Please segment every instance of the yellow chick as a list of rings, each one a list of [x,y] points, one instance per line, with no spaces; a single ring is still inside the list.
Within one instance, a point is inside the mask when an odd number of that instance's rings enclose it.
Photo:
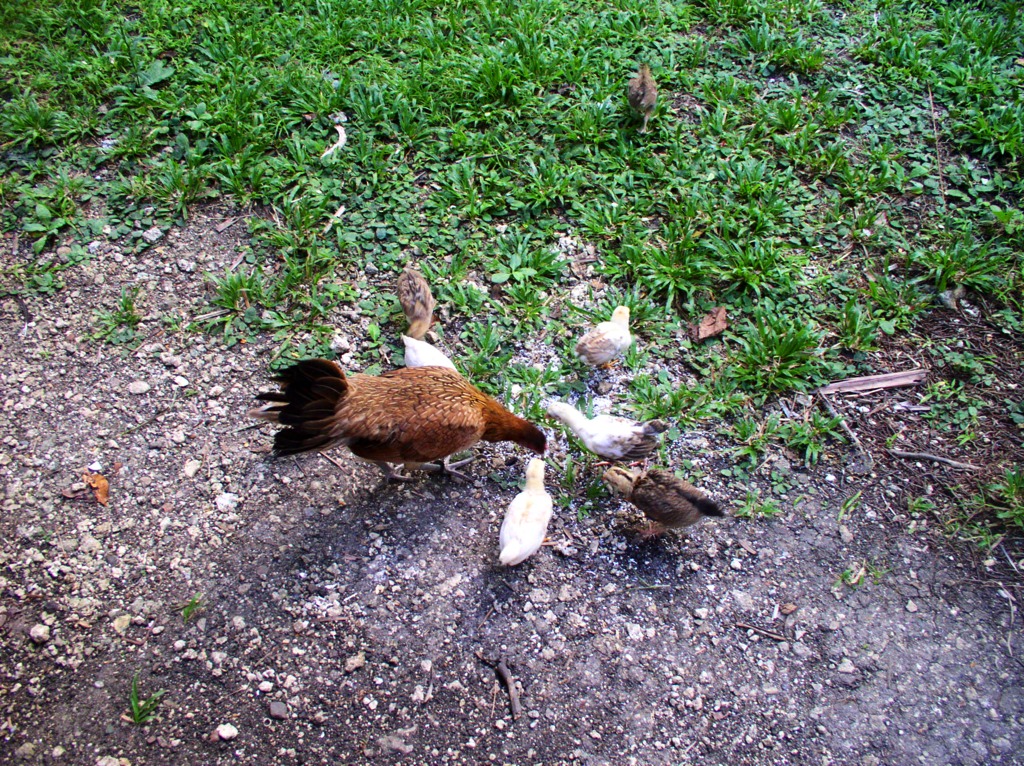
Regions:
[[[427,342],[403,335],[402,339],[405,347],[405,366],[411,368],[432,366],[445,367],[457,371],[452,361],[440,350]]]
[[[582,337],[576,345],[576,353],[587,365],[596,366],[607,365],[623,354],[633,342],[629,329],[630,310],[625,306],[618,306],[614,311],[610,321],[601,322]]]
[[[433,322],[433,311],[436,304],[427,281],[417,269],[408,266],[398,278],[397,287],[398,298],[410,325],[405,335],[421,341]]]
[[[643,116],[643,124],[640,130],[641,133],[646,133],[648,120],[654,111],[657,99],[657,87],[647,64],[641,64],[637,76],[629,80],[627,90],[628,99],[631,107]]]
[[[526,472],[526,487],[511,501],[500,529],[499,540],[501,549],[499,559],[502,565],[514,566],[524,561],[536,552],[542,545],[553,510],[553,500],[544,487],[544,475],[545,465],[543,460],[535,458],[530,460]]]

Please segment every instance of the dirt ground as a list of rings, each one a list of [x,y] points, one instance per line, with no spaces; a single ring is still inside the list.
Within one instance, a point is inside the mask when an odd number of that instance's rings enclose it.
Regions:
[[[223,273],[246,242],[244,225],[214,232],[223,215],[208,210],[140,256],[97,241],[92,261],[64,273],[66,288],[52,296],[0,300],[2,543],[0,547],[0,762],[59,764],[722,764],[1024,764],[1024,702],[1015,557],[1001,547],[988,562],[949,541],[934,522],[909,517],[905,498],[957,483],[954,467],[890,458],[868,430],[860,432],[876,463],[868,476],[849,472],[850,447],[837,443],[813,470],[777,448],[757,477],[766,495],[771,471],[784,478],[783,514],[770,520],[725,519],[650,541],[636,537],[636,512],[609,498],[584,519],[557,507],[549,546],[514,570],[497,566],[497,531],[528,457],[514,448],[484,445],[470,485],[431,475],[409,485],[385,485],[378,470],[335,450],[341,469],[319,455],[270,460],[271,428],[244,429],[254,394],[266,388],[275,345],[270,339],[225,348],[214,337],[163,331],[162,316],[194,317],[207,309],[202,272]],[[711,426],[686,432],[672,447],[673,459],[694,459],[708,494],[734,510],[744,497],[721,476],[733,446]],[[133,353],[91,339],[94,311],[110,305],[131,284],[140,284],[146,341]],[[915,415],[896,406],[921,392],[903,389],[839,403],[855,427],[901,420],[913,432]],[[125,718],[134,673],[142,698],[165,689],[154,722],[138,726]],[[110,478],[110,504],[100,506],[82,482],[83,470]],[[338,333],[358,345],[366,319],[337,316]],[[983,446],[994,455],[1021,448],[1005,431]],[[519,717],[494,667],[500,660],[514,678]],[[555,461],[564,457],[567,442],[546,422]],[[205,605],[186,623],[181,606],[198,593]],[[947,312],[946,330],[971,318]],[[912,359],[889,349],[895,367]]]

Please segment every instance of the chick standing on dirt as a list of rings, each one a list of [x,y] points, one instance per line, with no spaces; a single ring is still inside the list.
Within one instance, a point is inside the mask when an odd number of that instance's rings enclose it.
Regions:
[[[624,353],[632,343],[632,337],[629,330],[630,309],[625,306],[618,306],[614,311],[610,321],[601,322],[585,334],[578,342],[575,349],[578,356],[587,364],[594,367],[608,365]]]
[[[580,440],[587,449],[603,458],[611,460],[639,460],[649,455],[658,446],[658,435],[668,429],[668,424],[657,419],[642,424],[630,419],[608,415],[599,415],[590,419],[567,403],[551,401],[546,404],[547,413],[564,423]]]
[[[657,99],[657,87],[647,64],[641,64],[637,76],[628,81],[627,94],[630,106],[643,117],[643,125],[639,131],[646,134],[648,121],[655,108]]]
[[[544,461],[533,457],[529,462],[526,473],[526,487],[511,502],[501,526],[499,537],[500,547],[500,562],[507,566],[514,566],[524,561],[535,553],[542,545],[553,510],[552,498],[544,489]]]
[[[397,280],[397,292],[400,303],[406,315],[409,325],[405,334],[414,339],[421,341],[433,322],[433,313],[435,302],[428,283],[419,271],[411,267],[407,267]]]
[[[690,484],[667,471],[653,470],[642,473],[615,466],[604,473],[603,479],[612,491],[628,500],[645,514],[652,524],[642,533],[646,537],[657,535],[671,528],[679,529],[692,526],[705,517],[723,517],[724,513],[719,506]]]

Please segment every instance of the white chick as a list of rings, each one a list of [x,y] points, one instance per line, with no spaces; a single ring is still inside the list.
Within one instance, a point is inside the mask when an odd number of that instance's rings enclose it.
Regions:
[[[441,351],[427,342],[403,335],[402,339],[405,346],[405,366],[410,368],[432,366],[445,367],[457,371],[455,366],[449,358]]]
[[[567,403],[550,401],[545,404],[547,413],[561,421],[577,436],[587,449],[601,457],[611,460],[639,460],[649,455],[658,445],[657,435],[668,429],[668,424],[660,420],[654,420],[642,424],[626,418],[602,414],[590,419]]]
[[[499,540],[501,549],[499,558],[502,565],[513,566],[526,560],[540,548],[546,535],[547,528],[553,512],[553,500],[544,487],[544,460],[535,458],[530,460],[526,472],[526,487],[511,501],[500,529]]]
[[[618,306],[614,311],[610,321],[601,322],[582,337],[576,345],[576,354],[587,364],[594,367],[608,364],[623,354],[633,342],[629,329],[630,310],[625,306]]]

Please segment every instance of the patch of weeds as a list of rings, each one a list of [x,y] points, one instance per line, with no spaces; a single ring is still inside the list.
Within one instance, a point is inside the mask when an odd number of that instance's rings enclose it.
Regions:
[[[187,624],[192,618],[205,609],[206,604],[203,593],[197,593],[181,606],[181,613],[183,622]]]
[[[965,234],[946,245],[935,248],[913,250],[910,257],[911,261],[924,272],[924,279],[930,282],[941,292],[959,285],[979,291],[991,293],[1000,291],[1003,287],[1010,262],[1010,255],[994,244],[975,241],[972,236]]]
[[[1018,429],[1024,430],[1024,399],[1017,401],[1009,399],[1005,399],[1003,403],[1007,406],[1006,413],[1012,422],[1016,425]]]
[[[978,355],[969,350],[969,345],[963,341],[958,341],[953,348],[943,344],[937,345],[931,349],[931,354],[934,359],[951,374],[954,379],[965,381],[975,385],[990,386],[995,382],[995,376],[986,365],[991,364],[994,360],[992,356]]]
[[[843,500],[837,518],[837,522],[840,523],[846,518],[852,515],[860,506],[863,491],[859,490]]]
[[[733,353],[729,374],[736,384],[762,401],[770,394],[794,390],[805,390],[815,382],[821,370],[820,347],[821,333],[814,330],[807,324],[794,322],[769,304],[763,308],[759,306],[754,313],[754,321],[747,324],[736,338],[739,346]]]
[[[775,500],[770,498],[762,500],[759,491],[755,489],[746,493],[743,503],[734,511],[733,515],[738,518],[751,519],[771,519],[784,512]]]
[[[876,341],[880,323],[872,317],[869,310],[864,307],[857,301],[851,298],[844,304],[838,326],[838,345],[842,348],[852,351],[868,352],[877,349]]]
[[[141,725],[151,722],[155,717],[157,708],[166,691],[161,689],[144,699],[140,698],[138,687],[139,672],[136,672],[132,680],[129,698],[130,705],[128,715],[130,722]]]
[[[789,420],[781,423],[778,428],[778,438],[788,447],[802,455],[805,466],[816,465],[824,451],[826,442],[830,439],[843,440],[844,436],[839,429],[840,419],[824,415],[816,411],[813,411],[801,421]]]
[[[494,284],[502,284],[510,281],[519,285],[532,284],[547,286],[552,284],[562,276],[566,262],[561,253],[549,246],[536,241],[528,234],[515,233],[506,235],[498,240],[499,255],[493,263],[490,279]]]
[[[467,376],[471,380],[492,394],[497,392],[486,382],[494,379],[500,379],[502,371],[514,353],[507,345],[501,331],[496,324],[472,322],[467,324],[460,336],[470,350],[461,356],[460,360]]]
[[[923,418],[933,424],[937,429],[947,432],[959,432],[958,441],[962,444],[973,440],[978,423],[979,414],[986,405],[985,401],[968,393],[963,382],[957,381],[938,380],[927,385],[920,403],[930,403],[930,411],[921,414]]]
[[[778,413],[773,413],[763,420],[758,420],[751,417],[741,417],[735,420],[730,428],[722,433],[739,442],[739,446],[733,448],[732,454],[733,458],[739,461],[746,461],[749,467],[754,467],[760,463],[779,430],[781,417]]]
[[[886,574],[890,572],[891,568],[882,567],[869,560],[862,560],[855,563],[840,573],[834,585],[842,584],[851,589],[856,589],[865,584],[868,578],[876,585],[880,583]]]
[[[137,308],[136,300],[140,292],[140,288],[136,286],[131,288],[122,288],[120,299],[113,310],[98,312],[95,319],[96,331],[92,337],[113,344],[129,344],[137,340],[137,328],[143,318]]]
[[[984,494],[975,498],[975,504],[983,507],[988,506],[1006,526],[1024,529],[1024,469],[1019,466],[1015,466],[1006,470],[1000,479],[984,486]]]

